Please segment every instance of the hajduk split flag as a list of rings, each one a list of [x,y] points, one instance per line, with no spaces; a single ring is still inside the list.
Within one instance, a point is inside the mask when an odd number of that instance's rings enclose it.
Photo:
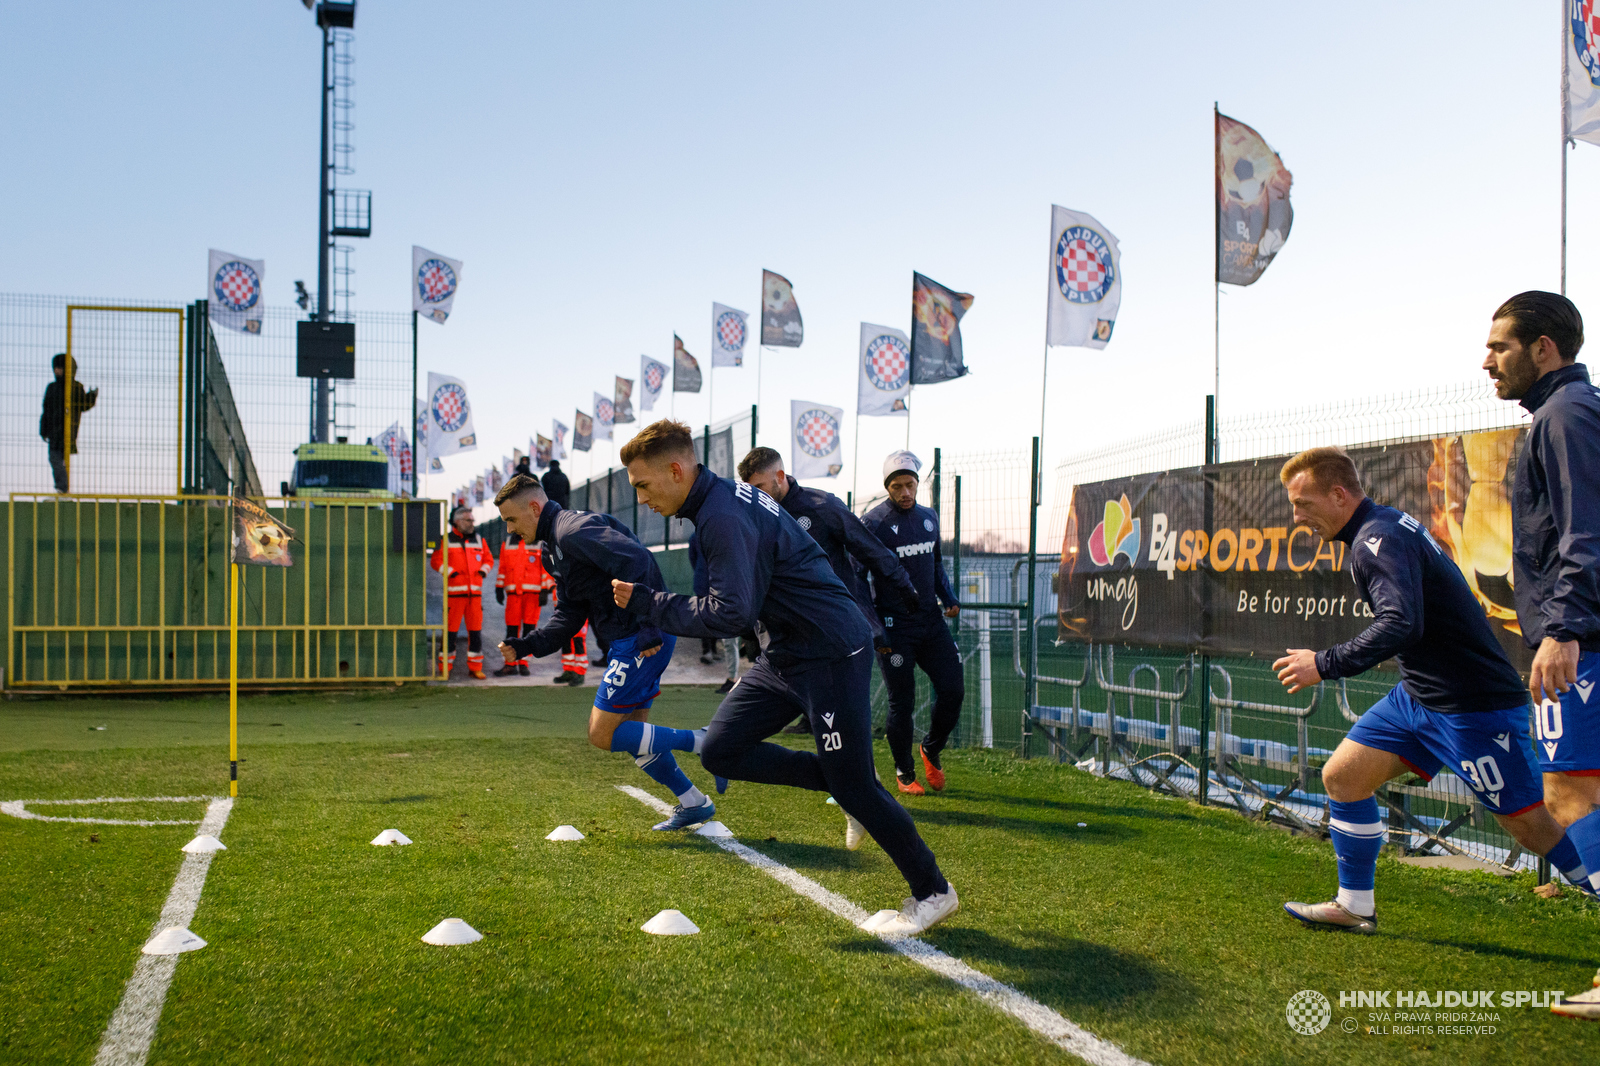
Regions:
[[[911,384],[930,384],[958,378],[969,372],[965,364],[959,322],[973,302],[973,295],[957,292],[918,273],[913,274],[912,336],[910,345],[912,361]]]
[[[772,347],[801,347],[803,339],[803,323],[791,285],[787,278],[769,270],[763,269],[762,328],[761,345]]]
[[[1563,60],[1563,90],[1565,137],[1582,141],[1600,145],[1600,13],[1589,0],[1565,0],[1566,18],[1566,44]]]
[[[567,436],[570,432],[569,428],[557,420],[553,420],[552,452],[551,459],[556,460],[566,460],[568,456],[566,445]]]
[[[242,332],[260,335],[262,326],[263,303],[264,261],[247,259],[214,249],[209,251],[209,318],[212,323]]]
[[[572,450],[579,451],[591,451],[593,436],[593,417],[579,410],[575,412],[575,423]]]
[[[1119,247],[1116,238],[1092,216],[1053,205],[1052,214],[1047,345],[1105,348],[1111,337],[1120,303],[1122,285]]]
[[[1216,281],[1243,286],[1251,284],[1266,270],[1289,236],[1293,215],[1290,199],[1292,177],[1279,156],[1252,127],[1215,113],[1215,193],[1218,201],[1216,242]]]
[[[747,313],[713,302],[712,341],[712,367],[730,366],[735,367],[741,366],[747,337]]]
[[[552,440],[541,435],[536,435],[536,447],[535,456],[537,469],[543,470],[549,468],[551,461]]]
[[[293,529],[270,514],[265,508],[246,498],[235,496],[231,498],[233,522],[232,531],[231,559],[233,563],[264,566],[289,567],[293,565],[290,543],[295,537]]]
[[[842,469],[842,446],[841,429],[843,409],[796,400],[791,402],[792,438],[793,444],[791,474],[798,479],[828,477],[837,477]]]
[[[699,393],[702,385],[702,377],[697,360],[687,351],[679,337],[674,333],[674,369],[673,391]]]
[[[465,451],[476,450],[476,440],[471,409],[464,383],[456,377],[428,372],[428,400],[426,410],[428,421],[426,438],[430,457],[439,458]]]
[[[632,380],[617,376],[615,382],[613,417],[614,424],[622,424],[636,422],[631,400],[634,383]]]
[[[376,437],[374,443],[383,449],[388,457],[388,486],[391,493],[402,495],[410,492],[413,464],[413,452],[401,425],[397,421]]]
[[[597,440],[613,440],[614,411],[612,399],[594,392],[593,437]]]
[[[911,366],[909,341],[905,333],[897,329],[861,322],[860,327],[859,374],[857,414],[861,416],[907,416]]]
[[[462,266],[461,261],[438,255],[419,246],[413,246],[413,307],[415,312],[440,324],[444,323],[450,314],[458,287]]]
[[[640,400],[639,407],[641,411],[651,411],[666,382],[669,370],[666,364],[642,355],[640,377]]]

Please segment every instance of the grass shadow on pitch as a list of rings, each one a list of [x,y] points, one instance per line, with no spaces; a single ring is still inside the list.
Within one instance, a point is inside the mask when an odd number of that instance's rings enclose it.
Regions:
[[[1011,817],[990,813],[988,809],[980,812],[955,810],[942,810],[924,805],[906,806],[917,826],[945,827],[963,829],[996,829],[1066,841],[1125,841],[1147,835],[1138,825],[1108,821],[1097,812],[1080,812],[1065,815],[1059,820]],[[1084,828],[1078,825],[1079,818],[1092,818]]]
[[[1480,941],[1464,941],[1439,938],[1413,937],[1400,934],[1395,937],[1415,943],[1456,950],[1473,955],[1495,956],[1527,962],[1554,965],[1567,965],[1585,968],[1594,964],[1592,957],[1557,954],[1543,951],[1533,951]],[[1380,936],[1387,931],[1380,930]]]

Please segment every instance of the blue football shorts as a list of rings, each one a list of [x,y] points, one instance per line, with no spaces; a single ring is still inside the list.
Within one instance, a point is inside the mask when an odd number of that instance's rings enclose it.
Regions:
[[[1429,781],[1446,765],[1466,782],[1492,813],[1512,817],[1523,813],[1544,802],[1542,781],[1534,766],[1527,724],[1527,704],[1500,710],[1464,713],[1442,713],[1426,709],[1399,684],[1369,709],[1349,731],[1349,740],[1396,755],[1421,778]]]
[[[660,692],[660,679],[670,662],[677,638],[663,633],[663,644],[653,655],[645,656],[636,653],[637,635],[616,640],[610,646],[607,668],[600,681],[594,704],[599,710],[620,714],[627,714],[650,707]]]
[[[1576,683],[1556,701],[1545,700],[1535,712],[1535,748],[1540,766],[1546,773],[1563,773],[1581,776],[1600,776],[1600,690],[1600,652],[1580,654]]]

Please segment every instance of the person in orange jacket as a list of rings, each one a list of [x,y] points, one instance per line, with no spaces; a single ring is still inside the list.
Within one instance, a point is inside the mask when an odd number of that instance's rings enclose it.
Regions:
[[[473,679],[485,680],[482,649],[482,590],[488,574],[496,562],[490,547],[475,533],[475,520],[469,507],[459,506],[452,511],[449,531],[444,541],[435,544],[430,560],[431,568],[445,572],[447,608],[447,652],[440,655],[440,674],[447,680],[453,668],[458,630],[465,621],[468,634],[468,672]]]
[[[549,598],[554,581],[544,569],[541,550],[538,545],[529,545],[518,534],[512,534],[501,551],[496,582],[496,600],[505,606],[506,638],[510,640],[533,630],[538,624],[542,606]],[[528,660],[523,659],[513,662],[509,661],[496,671],[496,676],[530,675]]]

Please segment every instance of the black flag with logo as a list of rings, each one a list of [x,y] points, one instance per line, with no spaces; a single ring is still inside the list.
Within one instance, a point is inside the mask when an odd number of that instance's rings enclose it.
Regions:
[[[954,379],[966,375],[959,322],[973,302],[973,296],[952,290],[918,273],[913,274],[913,324],[911,340],[911,384],[930,384]]]

